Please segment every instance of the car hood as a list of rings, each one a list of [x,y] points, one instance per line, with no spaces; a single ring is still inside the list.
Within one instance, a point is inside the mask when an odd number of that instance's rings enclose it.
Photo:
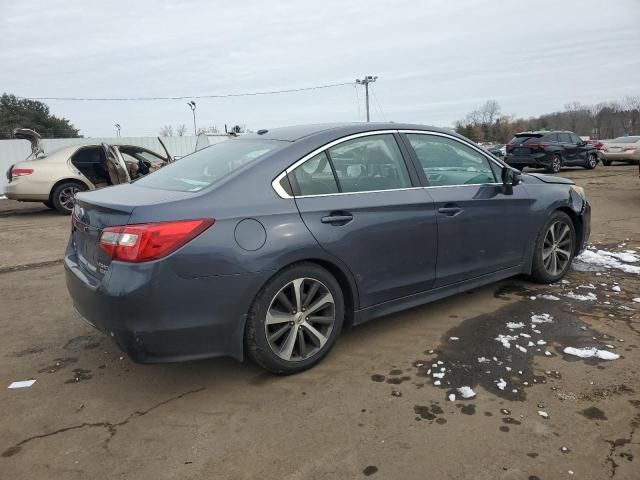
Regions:
[[[24,139],[29,141],[31,145],[31,149],[33,158],[38,158],[38,156],[44,156],[44,150],[41,136],[35,131],[31,129],[23,128],[16,128],[13,132],[13,137],[20,139]]]
[[[527,173],[526,175],[536,178],[545,183],[554,184],[565,184],[572,185],[576,183],[569,179],[563,177],[559,177],[551,175],[540,174],[534,173]]]

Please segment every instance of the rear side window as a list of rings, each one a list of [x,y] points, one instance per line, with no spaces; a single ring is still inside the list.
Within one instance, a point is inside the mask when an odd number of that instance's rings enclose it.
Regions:
[[[545,141],[556,142],[558,141],[558,134],[554,133],[544,134],[543,138]]]
[[[359,192],[407,188],[411,186],[409,175],[400,150],[394,137],[390,134],[381,134],[357,138],[343,142],[333,147],[329,148],[327,152],[336,173],[339,187],[342,192]]]
[[[282,147],[287,143],[274,140],[232,139],[207,147],[166,166],[136,181],[137,185],[153,188],[168,190],[191,192],[199,191],[221,180],[244,165],[257,160]]]
[[[430,186],[446,186],[491,183],[496,181],[488,159],[479,152],[456,140],[432,135],[408,134],[407,137],[416,154],[426,176]]]
[[[567,133],[559,133],[558,136],[560,142],[565,143],[570,143],[571,141],[570,135]]]
[[[325,152],[321,152],[308,160],[289,173],[293,187],[294,193],[299,196],[328,194],[339,192],[338,186],[328,158]]]
[[[91,164],[99,164],[103,161],[101,148],[85,148],[81,149],[74,154],[72,160],[74,164],[88,165]]]

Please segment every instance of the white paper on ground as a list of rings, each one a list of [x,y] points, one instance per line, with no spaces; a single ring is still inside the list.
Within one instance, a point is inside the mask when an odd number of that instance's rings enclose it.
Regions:
[[[23,381],[16,381],[11,383],[8,387],[9,389],[24,388],[30,387],[37,381],[35,380],[25,380]]]

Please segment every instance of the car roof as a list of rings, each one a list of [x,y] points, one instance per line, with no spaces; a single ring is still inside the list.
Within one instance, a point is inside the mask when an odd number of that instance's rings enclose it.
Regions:
[[[452,131],[444,129],[422,125],[390,122],[358,122],[346,123],[336,123],[301,125],[275,128],[266,130],[259,130],[254,134],[242,135],[242,138],[261,138],[293,142],[322,134],[332,134],[337,138],[348,135],[372,131],[385,130],[420,130],[452,134]]]

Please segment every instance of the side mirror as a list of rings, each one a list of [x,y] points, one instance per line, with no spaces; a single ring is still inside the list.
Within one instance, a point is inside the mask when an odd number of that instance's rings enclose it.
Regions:
[[[521,183],[522,177],[521,172],[512,168],[508,167],[503,167],[502,172],[502,181],[504,185],[512,187],[517,185]]]

